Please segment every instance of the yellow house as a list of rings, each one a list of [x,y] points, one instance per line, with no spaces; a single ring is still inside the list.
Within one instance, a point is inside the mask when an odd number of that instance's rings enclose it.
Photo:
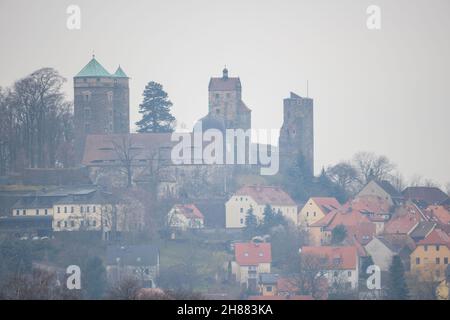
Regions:
[[[449,264],[450,254],[450,238],[446,233],[439,229],[434,229],[427,237],[417,243],[416,249],[411,253],[410,258],[411,273],[417,274],[423,281],[443,281],[445,278],[445,270]]]
[[[297,220],[298,225],[302,226],[307,227],[321,219],[330,212],[341,207],[339,203],[335,198],[331,197],[311,197],[306,203],[300,211]]]

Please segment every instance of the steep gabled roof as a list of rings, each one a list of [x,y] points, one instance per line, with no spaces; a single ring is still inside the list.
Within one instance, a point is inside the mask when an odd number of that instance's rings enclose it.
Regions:
[[[434,187],[407,187],[402,193],[405,199],[412,200],[420,203],[424,203],[427,205],[441,204],[449,198],[448,195],[438,188]]]
[[[275,186],[266,186],[253,185],[249,186],[245,186],[239,189],[233,196],[248,196],[252,198],[257,204],[262,205],[267,205],[265,204],[273,205],[296,206],[295,202],[289,195],[289,194],[279,187]]]
[[[203,215],[197,207],[193,204],[177,204],[174,206],[179,212],[179,213],[183,214],[186,218],[191,219],[204,219],[204,217]]]
[[[119,78],[128,78],[128,77],[125,73],[121,67],[120,65],[116,71],[113,76]]]
[[[421,240],[416,244],[418,245],[444,245],[450,248],[450,238],[446,233],[439,229],[434,229],[432,232],[427,235],[427,237]]]
[[[320,267],[326,270],[344,270],[353,269],[357,268],[358,257],[357,248],[353,246],[343,246],[339,247],[329,246],[305,246],[301,248],[301,255],[308,255],[320,258],[319,259]]]
[[[236,243],[234,247],[235,247],[235,259],[237,263],[241,266],[250,265],[257,265],[261,263],[271,263],[272,259],[271,254],[271,243],[257,243],[249,242],[247,243]]]
[[[75,77],[75,78],[84,77],[111,77],[111,74],[93,57],[89,62]]]
[[[332,211],[340,208],[341,206],[337,199],[333,197],[312,197],[311,200],[315,202],[320,208],[324,214],[327,214]]]

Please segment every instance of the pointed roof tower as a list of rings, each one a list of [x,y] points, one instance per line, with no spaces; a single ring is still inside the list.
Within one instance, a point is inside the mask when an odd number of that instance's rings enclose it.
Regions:
[[[115,77],[122,78],[128,78],[128,77],[123,70],[120,65],[119,66],[113,76]]]
[[[80,77],[109,77],[112,75],[95,59],[95,55],[93,55],[91,60],[90,61],[75,77],[75,78]]]

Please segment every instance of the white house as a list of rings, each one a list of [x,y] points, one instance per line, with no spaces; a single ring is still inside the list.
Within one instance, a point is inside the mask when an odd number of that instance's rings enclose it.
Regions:
[[[266,205],[270,205],[275,212],[280,212],[286,218],[290,219],[293,223],[297,223],[297,205],[288,194],[279,187],[271,186],[244,186],[235,193],[225,204],[226,210],[226,228],[241,228],[245,227],[245,219],[248,211],[251,207],[258,220],[262,221],[264,209]]]
[[[271,253],[271,243],[259,243],[249,242],[247,243],[237,243],[234,245],[235,255],[235,259],[232,263],[232,274],[235,275],[236,281],[249,287],[256,288],[258,280],[259,274],[264,273],[271,273],[271,264],[272,260]]]
[[[319,270],[318,274],[320,274],[327,280],[329,288],[337,285],[341,288],[346,289],[358,289],[359,269],[359,258],[356,246],[342,246],[338,247],[330,246],[305,246],[301,248],[301,259],[315,259],[313,260]],[[313,262],[309,262],[312,266]]]
[[[197,207],[193,204],[175,204],[168,214],[168,223],[169,227],[184,230],[191,229],[204,228],[204,216]]]

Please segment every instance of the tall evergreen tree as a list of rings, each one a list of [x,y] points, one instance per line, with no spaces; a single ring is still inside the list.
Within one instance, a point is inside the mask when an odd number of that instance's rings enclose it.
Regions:
[[[339,224],[332,230],[331,237],[331,243],[335,245],[341,244],[345,239],[347,236],[347,230],[345,226],[341,224]]]
[[[141,133],[150,132],[173,132],[175,123],[175,117],[171,114],[170,109],[172,107],[172,103],[168,98],[168,94],[163,89],[163,85],[152,81],[147,84],[143,93],[143,101],[140,105],[139,111],[142,115],[142,119],[135,124],[139,127],[137,131]]]
[[[247,211],[245,219],[245,225],[246,223],[245,231],[248,236],[251,237],[255,235],[257,231],[258,227],[258,221],[256,216],[255,216],[253,207],[250,207]]]
[[[404,274],[404,269],[403,264],[399,256],[395,255],[392,260],[391,265],[389,269],[389,281],[388,288],[387,297],[392,300],[403,300],[408,299],[409,293]]]

